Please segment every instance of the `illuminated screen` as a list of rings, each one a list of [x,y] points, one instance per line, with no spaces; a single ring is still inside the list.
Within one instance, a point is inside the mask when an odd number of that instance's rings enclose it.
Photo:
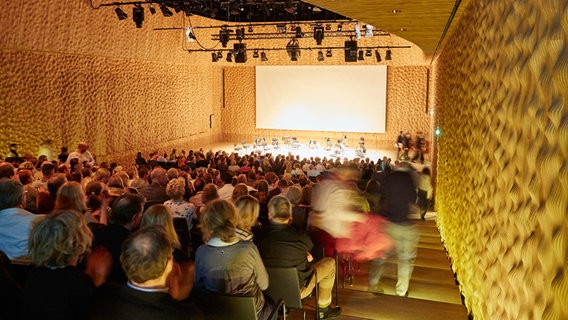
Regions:
[[[257,66],[256,71],[256,127],[262,129],[304,130],[346,132],[384,133],[386,122],[386,90],[387,70],[386,66]]]

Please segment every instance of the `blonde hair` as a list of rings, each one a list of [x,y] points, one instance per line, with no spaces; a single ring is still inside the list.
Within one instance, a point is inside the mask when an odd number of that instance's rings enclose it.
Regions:
[[[59,211],[35,220],[30,231],[28,246],[31,259],[35,266],[56,267],[62,267],[72,264],[74,259],[76,259],[89,250],[91,245],[93,236],[91,231],[87,226],[85,220],[79,212],[72,210]]]
[[[173,223],[173,215],[170,208],[162,204],[151,205],[144,213],[140,225],[141,227],[146,226],[155,225],[159,225],[164,227],[167,235],[171,243],[173,248],[181,249],[181,245]]]
[[[186,183],[184,178],[177,178],[170,180],[167,185],[166,190],[167,195],[172,199],[178,199],[184,195],[185,193],[185,187]]]
[[[80,183],[74,181],[70,181],[63,184],[59,189],[57,193],[54,210],[75,210],[83,213],[87,211],[86,199],[84,190]]]
[[[202,221],[200,227],[202,231],[204,243],[208,241],[215,236],[225,242],[230,242],[236,239],[235,228],[238,220],[235,206],[230,202],[226,200],[215,200],[209,203],[208,203],[203,213]]]
[[[236,200],[235,205],[237,209],[239,218],[237,223],[237,227],[244,230],[249,231],[257,222],[259,214],[260,206],[258,200],[252,196],[248,195],[240,197]]]
[[[232,195],[232,200],[234,201],[243,196],[245,196],[249,194],[248,188],[246,184],[242,183],[239,183],[234,187]]]

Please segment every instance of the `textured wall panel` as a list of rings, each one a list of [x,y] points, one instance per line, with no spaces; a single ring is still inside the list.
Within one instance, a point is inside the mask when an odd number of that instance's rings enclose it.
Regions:
[[[392,148],[400,130],[409,130],[413,133],[420,130],[431,133],[430,115],[425,111],[426,105],[426,79],[427,67],[421,66],[407,66],[405,67],[389,67],[387,77],[387,98],[386,133],[380,134],[363,133],[348,134],[350,147],[356,146],[361,136],[365,137],[367,148]],[[253,140],[258,137],[270,137],[295,136],[302,140],[317,139],[321,145],[326,137],[340,137],[342,133],[334,132],[277,130],[267,129],[257,129],[255,119],[255,67],[232,67],[224,69],[225,79],[225,108],[222,109],[223,135],[224,140],[230,141]],[[345,92],[346,95],[357,94],[352,92]]]
[[[476,319],[568,319],[568,105],[568,2],[555,0],[497,1],[472,0],[456,32],[447,42],[437,62],[437,103],[442,134],[438,142],[438,183],[437,198],[438,222],[469,309]]]

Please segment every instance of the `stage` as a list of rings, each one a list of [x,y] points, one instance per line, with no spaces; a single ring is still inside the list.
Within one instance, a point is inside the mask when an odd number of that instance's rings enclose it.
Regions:
[[[298,140],[299,144],[294,145],[290,144],[283,144],[279,143],[277,148],[270,143],[265,146],[259,144],[255,146],[253,141],[247,141],[244,149],[242,142],[224,142],[214,143],[203,147],[204,151],[211,150],[215,152],[221,150],[230,153],[236,152],[240,155],[249,154],[252,152],[259,152],[263,154],[268,153],[286,155],[290,154],[295,156],[299,155],[301,159],[310,157],[329,158],[335,158],[339,157],[342,161],[345,157],[350,160],[357,158],[363,159],[368,158],[376,163],[378,159],[382,159],[384,157],[391,158],[393,163],[396,159],[397,151],[393,144],[392,150],[372,149],[367,149],[364,154],[358,152],[359,146],[347,144],[342,150],[336,146],[330,147],[317,144],[309,144],[309,141],[302,141]],[[430,160],[429,155],[425,155],[425,165],[429,165]],[[417,168],[422,166],[416,164]],[[410,156],[413,156],[411,151]]]

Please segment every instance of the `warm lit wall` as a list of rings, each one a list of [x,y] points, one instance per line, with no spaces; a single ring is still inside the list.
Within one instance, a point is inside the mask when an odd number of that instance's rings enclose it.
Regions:
[[[568,106],[568,5],[566,1],[516,0],[489,1],[472,0],[453,36],[448,40],[438,61],[437,103],[442,134],[439,139],[437,204],[439,225],[469,309],[476,319],[568,319]]]
[[[349,145],[356,146],[360,137],[365,137],[367,148],[380,149],[392,149],[397,136],[400,130],[409,130],[413,133],[420,130],[425,131],[430,140],[430,115],[426,111],[426,99],[431,97],[426,95],[427,85],[427,73],[428,67],[422,66],[388,67],[387,82],[387,102],[386,133],[381,134],[359,133],[348,134]],[[336,132],[304,131],[297,131],[262,129],[257,129],[255,122],[255,67],[232,67],[224,69],[225,97],[225,104],[222,110],[223,136],[226,141],[239,141],[244,140],[251,141],[259,137],[270,137],[295,136],[300,140],[315,139],[323,146],[325,137],[330,137],[334,140],[341,138],[342,133]],[[350,92],[344,92],[348,95],[358,93]],[[328,88],[332,90],[340,90],[340,88]],[[349,112],[348,107],[344,112]],[[300,113],[297,117],[303,117]]]
[[[56,148],[67,144],[72,152],[79,141],[88,141],[100,160],[132,160],[136,150],[169,152],[171,148],[197,147],[220,139],[220,122],[214,118],[211,130],[208,115],[218,113],[222,100],[222,68],[208,63],[196,63],[192,56],[182,50],[181,31],[153,31],[153,27],[182,26],[181,15],[165,19],[159,14],[151,16],[147,10],[143,29],[136,29],[131,19],[131,8],[123,7],[130,17],[122,22],[117,19],[112,6],[93,11],[87,1],[44,1],[40,2],[2,1],[0,7],[0,107],[2,111],[0,130],[0,153],[5,156],[9,142],[19,143],[19,151],[35,153],[45,138],[53,139]]]

